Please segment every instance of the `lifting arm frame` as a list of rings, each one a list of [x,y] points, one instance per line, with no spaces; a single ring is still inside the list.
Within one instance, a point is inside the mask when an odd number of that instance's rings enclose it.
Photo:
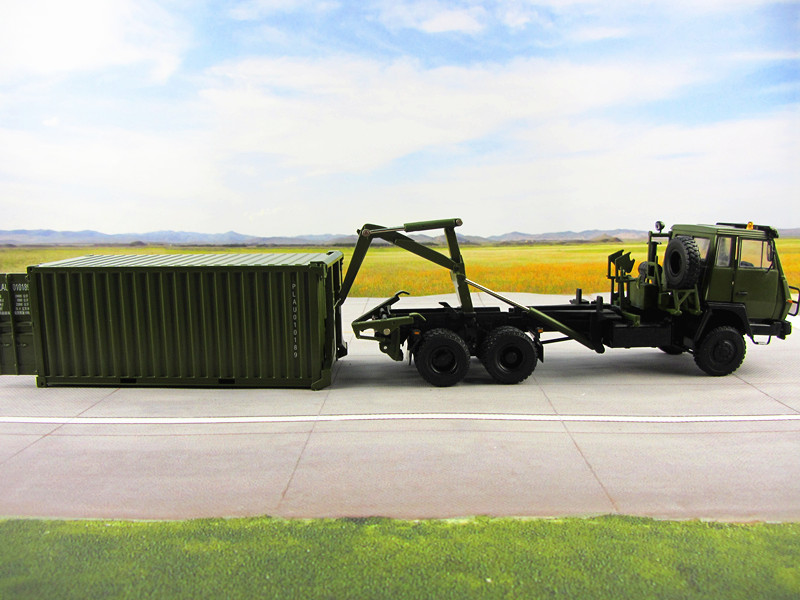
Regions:
[[[467,314],[475,313],[469,292],[464,263],[458,244],[454,228],[462,225],[462,220],[458,218],[408,223],[397,227],[386,227],[367,223],[358,232],[359,237],[339,293],[336,304],[340,305],[346,300],[371,243],[374,238],[382,239],[449,270],[463,311]],[[450,256],[441,253],[423,245],[400,232],[418,232],[444,228]]]

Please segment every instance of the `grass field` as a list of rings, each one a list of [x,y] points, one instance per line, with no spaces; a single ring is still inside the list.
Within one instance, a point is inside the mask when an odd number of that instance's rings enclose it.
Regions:
[[[545,294],[573,294],[578,286],[588,293],[604,292],[609,286],[606,276],[607,255],[625,246],[621,244],[548,244],[524,246],[466,247],[462,249],[466,263],[468,277],[492,289],[507,292],[529,292]],[[447,271],[400,249],[392,247],[374,247],[368,254],[351,294],[355,296],[386,297],[403,288],[415,295],[450,293],[453,289]],[[267,249],[168,247],[34,247],[0,248],[0,273],[23,272],[27,266],[87,254],[136,254],[234,252],[293,252],[326,251],[328,248],[271,248]],[[782,263],[790,284],[800,285],[800,239],[778,239],[778,245]],[[636,242],[625,247],[638,262],[646,257],[646,243]],[[352,248],[341,248],[347,262],[352,254]]]
[[[155,598],[408,599],[534,598],[773,600],[800,598],[800,524],[727,524],[696,522],[668,522],[622,516],[585,519],[531,520],[477,518],[459,521],[329,520],[276,520],[267,518],[173,522],[56,521],[26,520],[0,521],[0,598],[27,599]]]

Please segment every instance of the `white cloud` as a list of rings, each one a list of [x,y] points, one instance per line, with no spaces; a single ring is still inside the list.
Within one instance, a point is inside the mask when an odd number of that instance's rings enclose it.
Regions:
[[[467,33],[477,33],[483,30],[484,26],[482,20],[483,15],[481,9],[469,9],[451,10],[443,10],[429,15],[421,20],[417,25],[418,28],[428,33],[460,32]]]
[[[389,29],[402,28],[408,28],[417,29],[427,33],[436,33],[457,32],[471,34],[480,33],[485,28],[488,15],[487,10],[482,6],[472,3],[460,6],[453,6],[453,3],[427,0],[410,1],[391,1],[380,4],[380,19]]]
[[[556,129],[553,123],[568,123],[595,109],[662,98],[676,92],[697,76],[680,65],[624,64],[591,66],[537,59],[463,67],[425,68],[409,59],[387,62],[344,56],[319,59],[248,59],[222,65],[207,72],[200,105],[184,105],[184,111],[199,111],[201,128],[196,133],[127,131],[119,127],[100,129],[43,113],[41,129],[28,131],[0,130],[0,180],[3,184],[4,212],[12,223],[46,222],[54,228],[79,227],[120,231],[153,229],[156,221],[178,228],[217,231],[231,229],[256,233],[303,233],[297,214],[313,215],[334,232],[348,231],[373,212],[376,193],[391,199],[407,187],[367,181],[380,171],[397,183],[397,159],[427,153],[442,166],[442,177],[413,172],[399,179],[416,182],[415,196],[426,199],[422,206],[407,197],[402,205],[406,216],[425,218],[442,198],[464,197],[465,206],[507,197],[513,204],[526,196],[535,182],[548,182],[557,201],[563,200],[558,182],[568,180],[569,169],[552,157],[588,152],[585,140],[593,140],[604,153],[617,130],[607,125],[586,131],[578,149],[554,147],[548,140],[570,140],[575,128]],[[475,160],[481,164],[454,178],[447,177],[454,165]],[[578,173],[603,167],[600,163],[569,159]],[[470,143],[487,144],[475,159]],[[348,208],[326,213],[329,205]],[[507,166],[486,167],[495,159]]]
[[[765,62],[772,62],[795,61],[800,60],[800,52],[796,51],[751,51],[747,52],[740,52],[732,54],[730,58],[737,61],[756,63]]]
[[[536,34],[547,36],[540,43],[548,46],[564,42],[581,44],[627,37],[633,33],[641,33],[641,27],[660,29],[662,24],[691,23],[695,18],[741,13],[776,4],[775,0],[648,0],[644,2],[631,2],[627,0],[457,0],[453,1],[429,0],[376,0],[365,4],[376,12],[380,21],[390,29],[409,28],[432,34],[458,32],[472,35],[483,34],[496,24],[518,32],[527,29]],[[797,0],[778,0],[777,4],[798,4]],[[259,0],[263,2],[280,4],[280,0]]]
[[[536,13],[526,9],[519,0],[511,2],[505,2],[498,7],[497,16],[501,23],[513,30],[519,30],[524,28],[538,16]]]
[[[350,232],[367,220],[391,225],[412,220],[458,216],[465,220],[464,232],[479,234],[503,233],[515,229],[532,232],[621,226],[647,228],[658,218],[670,223],[725,220],[754,221],[781,226],[796,226],[791,208],[800,196],[800,176],[794,160],[800,155],[800,107],[757,118],[694,126],[667,126],[588,118],[581,113],[550,113],[541,118],[517,122],[508,140],[479,153],[425,154],[431,165],[371,180],[362,176],[320,175],[309,177],[275,164],[275,154],[262,153],[263,133],[247,139],[241,129],[195,134],[145,134],[122,131],[68,131],[58,128],[37,134],[0,130],[0,176],[4,219],[16,227],[90,228],[108,231],[145,231],[163,228],[208,231],[236,230],[260,235],[335,232]],[[326,144],[326,151],[307,159],[338,167],[328,153],[343,152],[345,159],[370,164],[370,147],[359,153],[355,147],[376,133],[351,130],[353,123],[347,120],[337,132],[327,123],[325,135],[343,136]],[[285,128],[281,141],[304,137],[319,124],[313,118],[305,130],[293,130],[297,120],[274,125]],[[397,129],[392,143],[402,149],[404,136],[437,138],[420,124],[421,132]],[[306,143],[320,142],[312,136],[310,142],[298,140],[290,152],[299,152]],[[444,128],[443,139],[456,134]]]
[[[452,146],[487,137],[517,122],[533,121],[622,104],[632,104],[667,97],[697,77],[680,65],[627,64],[590,66],[533,59],[470,67],[445,67],[426,69],[411,61],[381,62],[342,56],[317,60],[291,59],[250,59],[212,69],[210,83],[202,93],[212,113],[216,113],[219,144],[231,151],[260,153],[273,156],[284,165],[307,172],[358,172],[381,167],[400,157],[431,148]]]
[[[169,12],[153,1],[115,0],[77,0],[66,2],[59,0],[5,0],[0,6],[0,80],[33,75],[58,75],[73,71],[86,71],[121,65],[149,64],[151,77],[162,82],[173,73],[180,61],[180,54],[186,43],[185,35]]]
[[[114,129],[83,129],[49,128],[38,132],[14,131],[0,128],[0,179],[3,183],[3,207],[10,221],[31,224],[38,221],[60,228],[96,228],[101,230],[128,231],[137,228],[160,229],[159,221],[168,214],[172,223],[180,223],[182,211],[186,223],[191,222],[204,204],[213,199],[221,200],[232,196],[219,181],[213,148],[199,135],[161,133],[151,134]]]
[[[427,180],[396,185],[381,196],[388,204],[412,197],[418,210],[447,198],[458,199],[446,205],[444,213],[457,215],[465,219],[465,229],[477,234],[502,233],[509,229],[508,213],[512,211],[517,229],[531,232],[623,227],[647,228],[658,218],[668,222],[756,221],[777,226],[794,226],[796,217],[790,210],[800,197],[800,173],[796,167],[796,157],[800,155],[800,107],[756,118],[692,127],[622,124],[606,120],[564,119],[533,126],[520,136],[520,144],[513,150],[471,164],[465,163],[429,176]],[[490,211],[489,206],[503,206],[503,212]]]
[[[581,43],[588,43],[616,39],[620,39],[630,35],[630,30],[626,28],[614,27],[587,27],[577,29],[569,34],[569,38],[573,41]]]
[[[629,0],[515,0],[514,4],[520,5],[532,10],[548,9],[563,12],[572,11],[590,13],[601,10],[605,13],[616,14],[646,10],[661,9],[675,13],[708,12],[721,11],[728,12],[733,9],[751,8],[779,3],[788,4],[796,4],[797,0],[755,0],[648,0],[637,2]],[[486,4],[507,4],[502,0],[489,0]]]
[[[678,0],[651,0],[650,4],[664,9],[674,14],[697,14],[721,12],[730,14],[732,11],[743,10],[750,10],[765,6],[780,4],[796,4],[798,0]]]
[[[308,11],[318,13],[324,13],[339,7],[339,2],[314,0],[245,0],[235,4],[229,11],[230,16],[235,19],[244,21],[257,20],[274,14],[301,11]]]
[[[479,234],[618,226],[648,227],[656,217],[668,222],[725,219],[796,225],[785,207],[800,196],[800,175],[793,162],[800,153],[800,115],[794,110],[700,126],[652,124],[682,117],[695,83],[708,95],[716,82],[741,83],[740,73],[765,61],[798,59],[794,51],[763,51],[758,44],[722,45],[710,55],[680,46],[685,40],[706,40],[704,26],[676,36],[668,50],[647,41],[662,16],[682,11],[679,21],[667,21],[675,32],[698,11],[723,10],[722,2],[708,0],[684,9],[660,0],[643,5],[591,2],[380,1],[360,10],[395,28],[437,33],[487,34],[494,45],[525,56],[536,37],[521,30],[547,31],[554,44],[546,59],[524,57],[432,68],[411,58],[377,59],[371,47],[358,56],[325,52],[278,19],[261,24],[228,22],[235,40],[261,35],[251,48],[264,49],[263,28],[269,25],[297,55],[235,59],[185,79],[159,96],[137,92],[122,70],[108,74],[126,83],[125,99],[108,89],[82,96],[88,86],[50,85],[60,74],[135,65],[162,79],[174,71],[187,41],[177,20],[155,2],[81,0],[71,3],[14,0],[0,6],[0,82],[22,80],[24,85],[3,85],[0,103],[5,118],[0,130],[0,194],[5,221],[22,227],[91,228],[116,231],[173,228],[265,234],[350,231],[367,219],[387,223],[448,216],[463,216],[466,230]],[[223,15],[249,21],[288,11],[329,10],[337,5],[300,0],[243,2]],[[655,50],[634,55],[627,44],[614,44],[614,54],[578,58],[560,45],[626,37],[637,47]],[[743,91],[752,94],[796,90],[797,82],[789,77],[769,89],[745,82]],[[392,55],[420,39],[403,30],[386,42]],[[474,51],[483,40],[447,35],[439,42],[455,41],[434,63],[470,42]],[[211,60],[224,34],[202,41],[195,58]],[[365,27],[361,40],[387,37],[384,29]],[[506,26],[516,31],[511,42],[494,36]],[[332,35],[320,18],[321,37]],[[748,114],[765,110],[754,104]]]

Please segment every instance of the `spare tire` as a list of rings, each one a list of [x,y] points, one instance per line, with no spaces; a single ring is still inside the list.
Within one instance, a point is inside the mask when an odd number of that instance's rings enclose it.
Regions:
[[[694,238],[687,236],[677,236],[668,243],[664,258],[664,266],[666,282],[668,287],[678,289],[691,289],[697,284],[702,268],[700,253]]]

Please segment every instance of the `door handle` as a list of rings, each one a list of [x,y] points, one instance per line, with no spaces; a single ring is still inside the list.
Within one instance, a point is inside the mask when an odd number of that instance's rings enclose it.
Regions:
[[[737,294],[735,295],[744,296],[748,295],[748,291],[739,291],[735,293]]]

